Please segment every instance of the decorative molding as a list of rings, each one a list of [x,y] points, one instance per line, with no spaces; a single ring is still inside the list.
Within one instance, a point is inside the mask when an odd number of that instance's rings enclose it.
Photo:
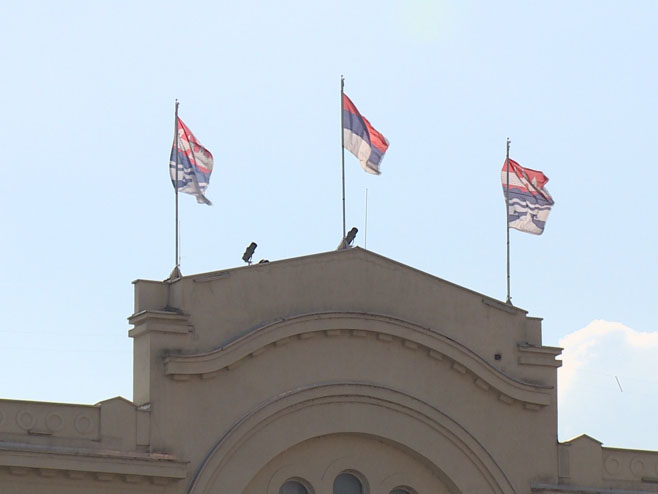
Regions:
[[[0,400],[0,413],[5,419],[0,425],[0,433],[21,434],[62,438],[87,439],[97,440],[99,436],[100,412],[99,406],[40,402],[35,402],[19,400]]]
[[[444,472],[447,477],[455,481],[467,478],[471,486],[476,486],[478,492],[494,492],[500,494],[519,494],[490,451],[458,422],[435,407],[400,390],[367,382],[353,381],[338,381],[303,386],[274,396],[243,415],[225,429],[216,442],[206,453],[190,478],[185,494],[200,494],[230,484],[234,492],[239,492],[249,480],[249,474],[244,475],[235,464],[242,448],[257,444],[259,465],[263,465],[282,451],[307,439],[338,433],[362,433],[374,438],[381,438],[404,446],[408,438],[407,433],[412,427],[432,437],[431,444],[442,443],[441,451],[453,457],[459,457],[459,461],[433,463],[436,459],[429,450],[417,449],[416,453]],[[290,427],[290,433],[282,433],[282,440],[268,449],[258,439],[259,434],[269,437],[273,429],[281,433],[281,427]],[[389,420],[384,424],[366,420],[364,428],[363,417],[370,417],[376,409],[378,414],[383,410],[403,426],[389,427]],[[335,405],[354,409],[349,413],[341,414],[348,422],[327,421],[326,417]],[[298,414],[318,426],[298,428],[294,418]],[[351,430],[349,419],[359,413],[357,432]]]
[[[36,419],[31,411],[25,410],[20,410],[16,415],[16,423],[22,430],[27,431],[31,430],[34,426],[36,422]]]
[[[537,366],[541,366],[559,368],[562,364],[562,360],[556,360],[556,357],[562,353],[562,348],[545,346],[537,346],[526,344],[520,344],[517,347],[519,353],[518,360],[519,365]]]
[[[653,484],[658,483],[658,452],[635,450],[629,450],[617,448],[601,448],[603,456],[603,479],[611,481],[621,480],[626,481],[639,481]]]
[[[488,391],[490,388],[489,384],[479,378],[475,378],[475,384],[480,388],[485,391]]]
[[[215,375],[222,369],[231,369],[246,357],[257,355],[267,348],[272,348],[278,341],[319,332],[336,337],[363,337],[370,334],[383,341],[390,342],[396,341],[408,348],[424,349],[424,354],[436,360],[445,360],[453,369],[462,374],[471,374],[474,382],[479,379],[478,387],[484,390],[485,384],[508,398],[499,398],[506,403],[520,402],[542,407],[550,404],[552,387],[521,381],[503,373],[470,349],[437,331],[389,316],[367,313],[335,312],[300,315],[278,320],[253,329],[246,333],[209,352],[194,354],[171,354],[164,357],[164,371],[170,378],[181,381],[194,376],[206,378]],[[547,347],[546,355],[555,355],[553,348]]]
[[[655,494],[656,490],[631,490],[615,488],[593,487],[573,485],[553,484],[543,484],[537,483],[531,485],[531,492],[535,493],[552,494]]]
[[[88,414],[81,413],[76,416],[74,420],[74,427],[76,431],[80,434],[84,436],[88,435],[92,430],[94,426],[92,419],[90,418]]]
[[[286,337],[279,340],[275,341],[275,346],[279,347],[284,345],[290,342],[291,338],[290,337]]]
[[[419,345],[415,342],[408,340],[403,340],[402,342],[403,346],[412,350],[417,350],[419,347]]]
[[[128,319],[129,323],[136,326],[128,332],[130,337],[138,337],[148,333],[171,333],[184,335],[192,332],[195,328],[189,323],[190,315],[177,312],[150,310],[144,310],[132,315]]]
[[[466,367],[455,361],[454,361],[451,366],[452,369],[461,374],[465,374],[468,372],[467,371]]]
[[[105,482],[122,479],[127,482],[137,479],[140,481],[149,479],[154,483],[174,481],[186,478],[188,462],[182,461],[170,455],[115,451],[40,445],[29,445],[21,443],[0,443],[0,468],[7,468],[10,474],[23,476],[30,474],[46,477],[68,478],[72,480],[89,479]]]
[[[116,475],[111,473],[96,473],[95,476],[96,480],[107,482],[112,481],[116,479]]]
[[[51,412],[46,415],[45,423],[48,430],[52,432],[57,432],[61,431],[64,427],[64,421],[63,417],[59,414],[54,412]]]
[[[510,405],[514,403],[514,400],[509,396],[505,394],[499,394],[498,399],[502,402],[507,404]]]

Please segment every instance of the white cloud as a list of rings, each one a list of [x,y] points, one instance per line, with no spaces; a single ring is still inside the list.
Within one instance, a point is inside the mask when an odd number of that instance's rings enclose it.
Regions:
[[[559,373],[559,387],[560,397],[565,396],[573,387],[579,371],[595,372],[602,373],[613,377],[626,374],[626,371],[631,364],[650,367],[655,371],[652,376],[635,376],[644,377],[658,378],[655,374],[658,361],[654,352],[658,349],[658,332],[640,332],[620,323],[597,320],[592,322],[587,326],[560,339],[559,345],[564,348],[562,355],[563,365]]]
[[[658,450],[658,431],[653,426],[658,405],[658,331],[648,332],[638,331],[620,323],[597,320],[587,326],[564,337],[558,342],[564,349],[562,356],[563,365],[558,374],[559,408],[559,440],[566,440],[585,432],[610,446]]]

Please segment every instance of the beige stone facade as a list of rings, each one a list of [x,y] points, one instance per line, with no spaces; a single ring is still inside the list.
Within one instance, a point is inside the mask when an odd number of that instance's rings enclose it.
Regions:
[[[0,400],[0,494],[49,493],[87,493],[410,494],[433,493],[469,494],[582,493],[633,494],[658,492],[658,453],[607,448],[585,435],[566,443],[557,443],[557,373],[560,349],[541,345],[541,321],[522,310],[358,248],[190,276],[170,282],[135,281],[135,313],[129,318],[134,346],[134,401],[116,398],[91,406]]]

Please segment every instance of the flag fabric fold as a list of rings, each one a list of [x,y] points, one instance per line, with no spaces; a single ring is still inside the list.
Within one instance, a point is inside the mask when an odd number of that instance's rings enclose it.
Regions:
[[[508,211],[508,221],[509,227],[525,232],[538,235],[542,234],[549,214],[554,203],[552,198],[545,186],[549,179],[542,172],[523,167],[513,160],[509,159],[503,165],[501,176],[504,195],[507,188],[507,167],[509,162],[509,188]]]
[[[170,158],[170,174],[173,186],[181,192],[194,195],[198,203],[209,205],[213,204],[204,196],[205,191],[208,186],[214,163],[213,156],[195,137],[179,117],[177,123],[177,135],[172,146]],[[178,150],[178,156],[175,155]],[[178,164],[178,170],[175,169]]]
[[[380,173],[380,164],[389,145],[388,140],[379,132],[374,128],[366,118],[361,115],[356,107],[348,97],[343,92],[343,129],[344,147],[358,158],[364,170],[369,173],[379,175]]]

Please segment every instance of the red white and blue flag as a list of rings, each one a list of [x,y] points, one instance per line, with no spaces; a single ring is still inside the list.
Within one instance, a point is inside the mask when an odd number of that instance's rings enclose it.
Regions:
[[[344,147],[358,158],[364,170],[369,173],[379,175],[380,173],[380,164],[389,145],[388,140],[372,126],[368,120],[362,116],[349,98],[343,93],[343,127]]]
[[[508,226],[524,232],[540,235],[543,231],[549,214],[554,202],[545,186],[549,179],[541,172],[522,167],[515,161],[508,159],[502,167],[501,178],[504,194],[507,188],[507,166],[509,162],[509,187],[508,210]]]
[[[170,155],[170,174],[173,185],[178,191],[189,194],[194,195],[199,203],[210,205],[212,204],[204,195],[205,191],[208,186],[213,167],[213,156],[206,148],[202,146],[182,120],[177,117],[177,131]]]

